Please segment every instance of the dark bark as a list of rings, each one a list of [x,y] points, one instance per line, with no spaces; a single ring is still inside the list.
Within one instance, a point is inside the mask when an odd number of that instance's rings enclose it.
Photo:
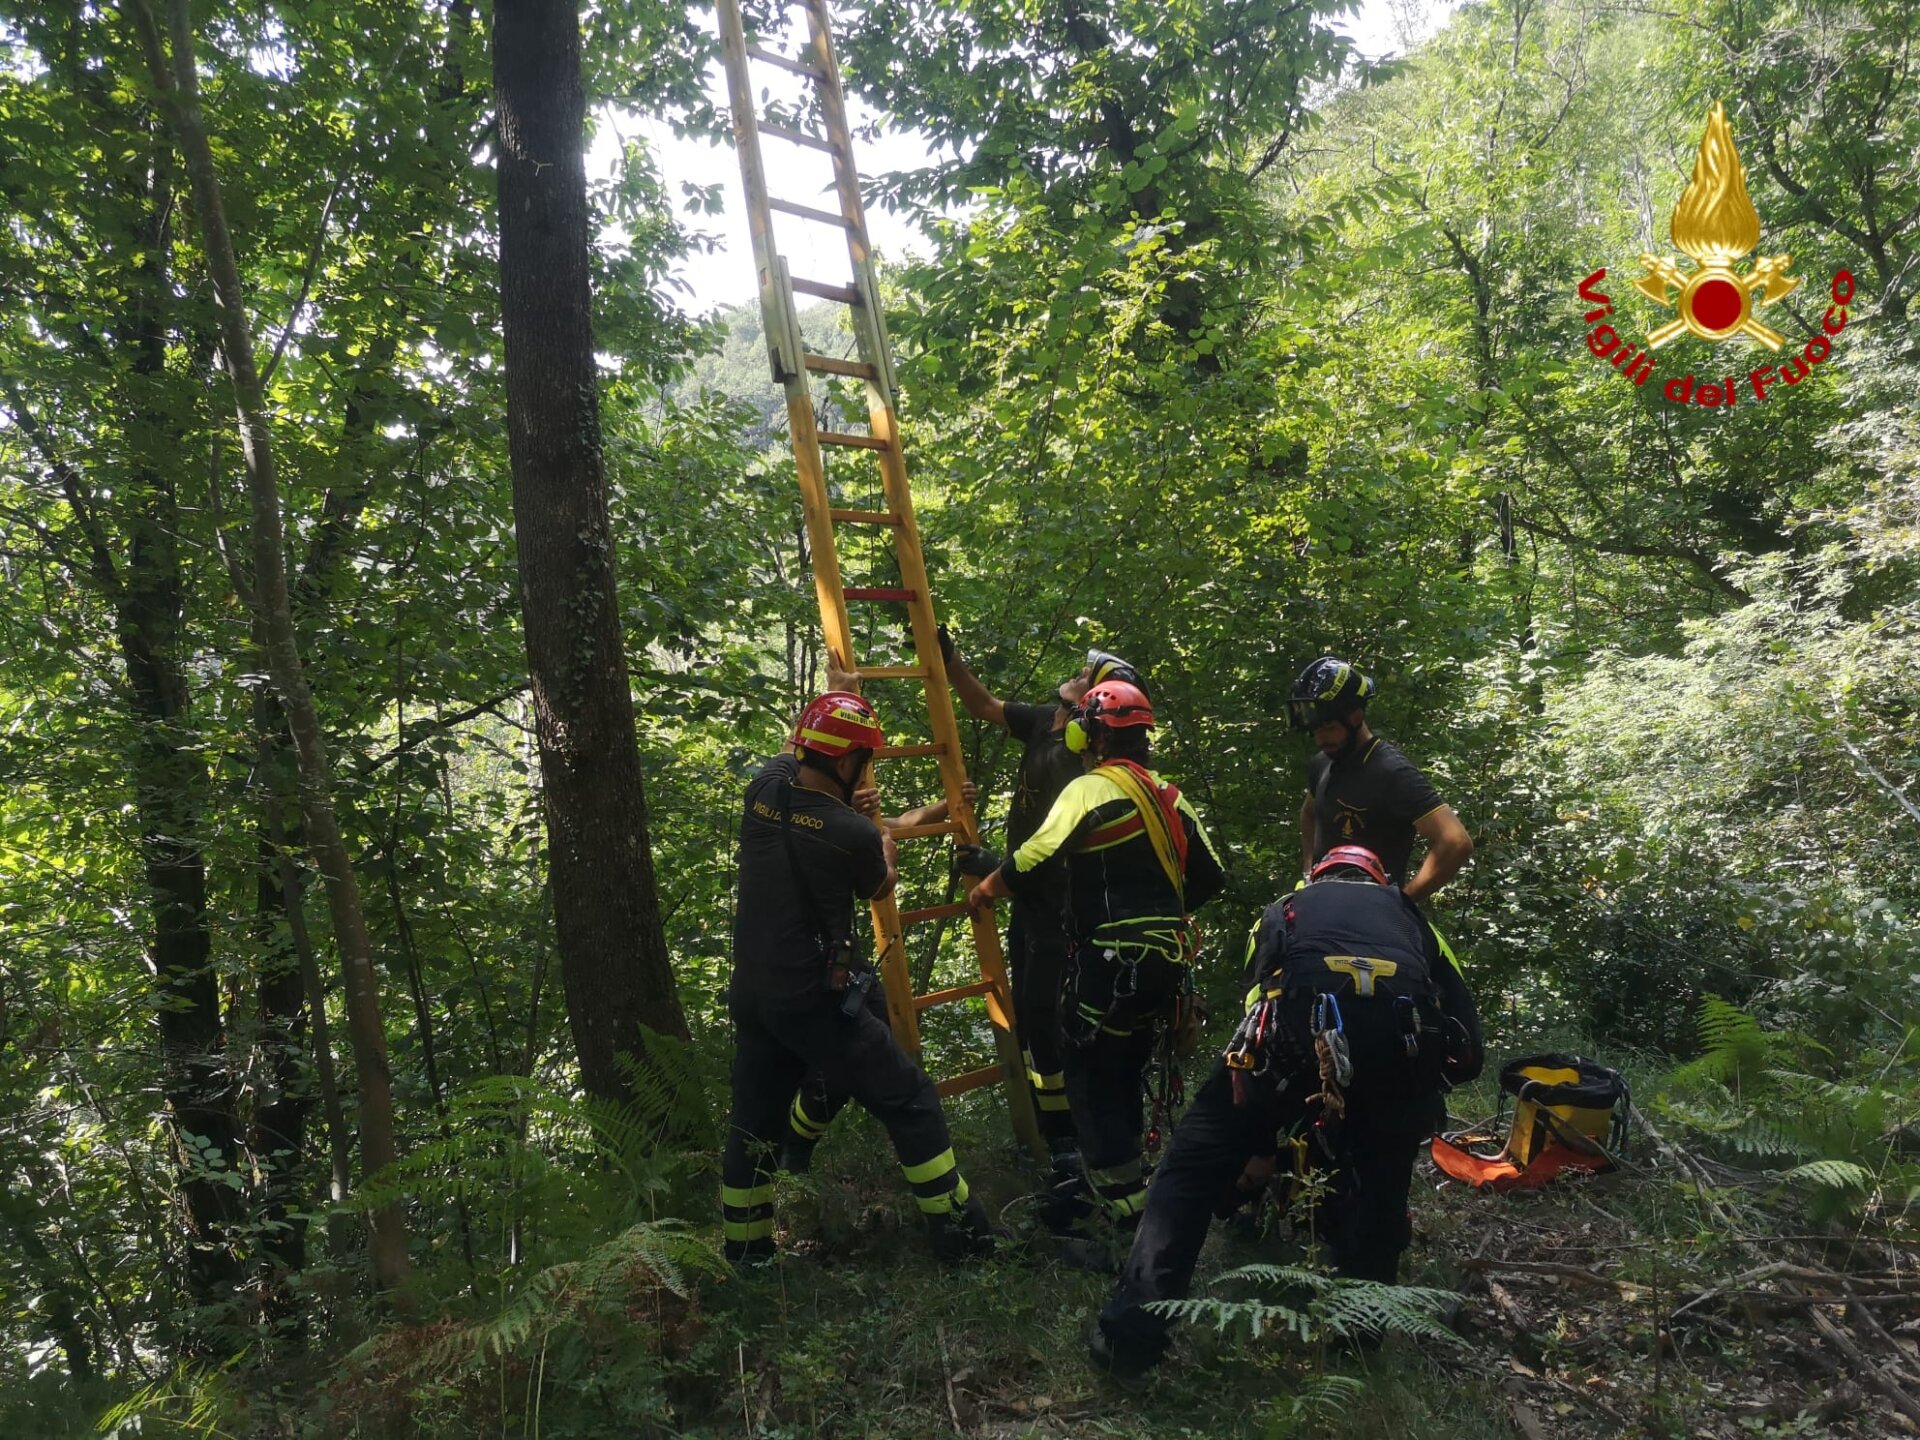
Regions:
[[[178,422],[166,414],[169,219],[174,201],[171,167],[158,143],[139,276],[128,316],[132,358],[128,403],[132,482],[117,607],[118,630],[138,734],[131,757],[153,929],[149,962],[154,974],[165,1093],[172,1121],[188,1229],[187,1284],[195,1303],[215,1306],[231,1300],[240,1274],[230,1234],[245,1209],[241,1192],[227,1182],[240,1171],[236,1084],[228,1060],[207,915],[207,874],[201,834],[211,781],[190,727],[190,693],[183,665],[184,588],[174,473],[157,458],[178,451]]]
[[[335,937],[345,974],[348,1016],[361,1089],[359,1113],[362,1160],[369,1178],[387,1170],[399,1157],[393,1121],[391,1079],[368,932],[355,874],[334,807],[330,758],[300,652],[292,617],[275,455],[235,249],[228,229],[223,191],[201,109],[188,0],[171,0],[166,42],[146,0],[127,0],[126,10],[133,19],[192,184],[195,209],[216,301],[225,367],[232,384],[250,498],[254,605],[265,634],[270,673],[294,739],[309,850],[324,878]],[[376,1286],[389,1289],[404,1279],[409,1263],[404,1215],[399,1203],[386,1204],[372,1214],[371,1272]]]
[[[284,1280],[306,1268],[306,1134],[314,1096],[313,1075],[307,1060],[308,1008],[301,958],[294,936],[272,819],[263,819],[257,839],[255,920],[261,1053],[272,1081],[270,1090],[255,1106],[250,1147],[264,1174],[258,1212],[266,1227],[260,1244],[269,1269],[268,1302],[282,1314],[291,1307]],[[264,690],[255,697],[255,724],[262,738],[255,790],[262,808],[282,806],[281,786],[272,770],[284,761],[276,741],[282,718]]]
[[[620,624],[593,351],[589,258],[590,226],[583,167],[584,102],[577,0],[503,0],[495,6],[492,44],[499,140],[500,260],[509,435],[521,592],[549,841],[549,871],[565,997],[585,1088],[596,1096],[625,1097],[617,1055],[640,1050],[642,1025],[679,1036],[687,1034],[666,952],[648,838],[646,809]]]

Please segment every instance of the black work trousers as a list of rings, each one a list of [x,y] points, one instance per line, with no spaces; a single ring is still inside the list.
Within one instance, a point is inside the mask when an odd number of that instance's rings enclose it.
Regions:
[[[736,1038],[731,1080],[732,1107],[722,1160],[723,1227],[729,1259],[749,1259],[772,1252],[773,1186],[771,1179],[780,1142],[803,1078],[815,1073],[829,1091],[850,1096],[885,1127],[921,1212],[932,1220],[950,1219],[968,1200],[967,1188],[956,1165],[938,1095],[924,1071],[896,1042],[883,1015],[871,1004],[850,1017],[841,1012],[842,997],[822,989],[815,997],[765,996],[736,984],[729,999]]]
[[[1113,1349],[1133,1363],[1151,1364],[1165,1351],[1172,1322],[1143,1308],[1152,1301],[1187,1297],[1212,1216],[1251,1158],[1276,1154],[1279,1139],[1316,1120],[1320,1107],[1308,1099],[1320,1089],[1304,1015],[1308,999],[1288,1022],[1296,1064],[1283,1074],[1248,1078],[1237,1104],[1232,1072],[1220,1061],[1174,1131],[1167,1155],[1156,1171],[1132,1248],[1113,1296],[1099,1320]],[[1433,1031],[1422,1037],[1422,1055],[1410,1058],[1389,1006],[1348,1001],[1345,1015],[1355,1074],[1346,1092],[1346,1114],[1317,1132],[1332,1152],[1329,1191],[1316,1213],[1316,1225],[1339,1275],[1392,1283],[1411,1236],[1407,1208],[1412,1172],[1420,1144],[1433,1133],[1440,1089]]]
[[[1131,1226],[1147,1199],[1142,1167],[1145,1077],[1159,1031],[1172,1014],[1184,977],[1184,966],[1152,954],[1132,964],[1119,964],[1084,942],[1075,949],[1062,995],[1063,1060],[1066,1091],[1088,1179],[1103,1210],[1121,1226]]]
[[[1061,905],[1051,896],[1014,898],[1007,936],[1007,957],[1017,1035],[1022,1048],[1040,1132],[1052,1153],[1063,1154],[1074,1149],[1075,1128],[1066,1087],[1060,1012],[1060,995],[1070,947]]]

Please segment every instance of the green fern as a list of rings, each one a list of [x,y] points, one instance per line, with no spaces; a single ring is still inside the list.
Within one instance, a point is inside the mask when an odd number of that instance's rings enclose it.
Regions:
[[[1296,1302],[1208,1297],[1154,1302],[1148,1307],[1158,1313],[1187,1322],[1210,1324],[1221,1333],[1244,1325],[1254,1340],[1278,1330],[1311,1345],[1328,1339],[1399,1334],[1457,1344],[1457,1338],[1440,1319],[1456,1298],[1450,1292],[1431,1288],[1404,1286],[1342,1278],[1311,1267],[1253,1264],[1223,1274],[1222,1283],[1251,1282],[1281,1289],[1306,1292],[1303,1300]]]
[[[1355,1376],[1324,1373],[1307,1377],[1270,1417],[1266,1433],[1273,1440],[1286,1440],[1294,1435],[1313,1433],[1342,1416],[1366,1397],[1368,1387],[1365,1381]]]
[[[1900,1158],[1893,1141],[1920,1117],[1920,1086],[1915,1085],[1914,1064],[1902,1054],[1869,1057],[1872,1068],[1837,1077],[1809,1072],[1833,1063],[1831,1052],[1794,1030],[1765,1030],[1755,1017],[1711,995],[1703,1003],[1699,1032],[1707,1053],[1667,1076],[1670,1091],[1656,1103],[1662,1113],[1689,1129],[1724,1160],[1755,1170],[1778,1171],[1782,1182],[1804,1185],[1809,1212],[1817,1219],[1855,1218],[1869,1208],[1908,1207],[1920,1191],[1920,1169]]]
[[[1821,1159],[1798,1165],[1786,1172],[1785,1178],[1789,1180],[1803,1180],[1819,1188],[1832,1191],[1855,1194],[1865,1193],[1874,1187],[1876,1179],[1874,1172],[1866,1167],[1851,1161],[1831,1159]]]
[[[551,1266],[531,1274],[493,1315],[479,1321],[445,1327],[394,1367],[399,1379],[456,1378],[503,1357],[541,1350],[556,1330],[601,1312],[626,1312],[637,1297],[664,1291],[684,1301],[691,1297],[693,1277],[717,1278],[729,1272],[725,1261],[711,1244],[674,1219],[636,1224],[578,1260]]]

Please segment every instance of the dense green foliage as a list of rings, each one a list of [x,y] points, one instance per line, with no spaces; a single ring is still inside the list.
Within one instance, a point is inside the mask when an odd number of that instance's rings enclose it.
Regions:
[[[1209,914],[1208,987],[1228,999],[1237,935],[1295,870],[1303,754],[1279,703],[1299,666],[1326,650],[1357,658],[1381,683],[1374,724],[1423,763],[1479,843],[1436,915],[1467,957],[1497,1052],[1575,1038],[1673,1073],[1655,1110],[1733,1163],[1799,1171],[1820,1212],[1898,1218],[1920,1180],[1920,346],[1908,315],[1920,242],[1920,16],[1903,0],[1717,0],[1683,22],[1628,4],[1498,0],[1464,6],[1413,58],[1369,67],[1330,28],[1339,4],[846,2],[839,13],[848,85],[955,156],[875,181],[875,200],[922,216],[929,243],[887,272],[910,466],[938,601],[982,679],[1008,698],[1043,698],[1095,641],[1140,663],[1163,710],[1157,750],[1233,855],[1231,891]],[[205,94],[281,450],[298,621],[373,928],[406,1160],[330,1197],[329,1156],[350,1150],[352,1091],[329,1117],[315,1018],[350,1075],[325,912],[285,815],[290,784],[244,590],[244,499],[199,236],[128,25],[112,7],[0,2],[0,885],[0,1432],[38,1435],[122,1401],[176,1419],[270,1393],[275,1425],[344,1414],[424,1435],[661,1433],[749,1412],[747,1344],[773,1347],[790,1434],[833,1407],[846,1354],[891,1343],[879,1283],[841,1276],[843,1317],[777,1336],[711,1260],[735,816],[742,781],[823,673],[798,505],[752,312],[690,318],[661,296],[694,226],[641,146],[595,194],[605,439],[661,901],[694,1046],[664,1056],[618,1115],[580,1098],[555,976],[502,425],[484,6],[196,3]],[[1818,330],[1836,271],[1858,284],[1846,327],[1806,381],[1726,410],[1668,403],[1665,378],[1761,364],[1757,347],[1677,341],[1643,389],[1589,353],[1578,284],[1601,267],[1623,336],[1659,322],[1632,284],[1642,252],[1660,253],[1712,99],[1726,100],[1770,253],[1789,252],[1801,288],[1767,316],[1797,347]],[[589,16],[587,74],[595,96],[711,129],[702,15],[623,2]],[[406,1198],[425,1327],[378,1328],[358,1243],[371,1199]],[[1000,731],[968,726],[968,762],[990,822],[1003,813],[1012,752]],[[1009,1286],[941,1302],[945,1327],[1020,1326]],[[947,1011],[929,1033],[943,1068],[990,1056],[983,1022]],[[1090,1286],[1018,1297],[1036,1334],[1093,1303]],[[993,1099],[954,1106],[980,1153],[1002,1143]],[[844,1241],[854,1221],[803,1186],[790,1208]],[[887,583],[892,558],[878,544],[846,553],[849,583]],[[833,476],[842,503],[865,504],[875,482],[858,454]],[[925,800],[931,773],[894,761],[889,805]],[[913,956],[922,976],[967,964],[951,933]],[[939,899],[947,859],[922,848],[907,883]],[[847,348],[826,307],[805,313],[815,349]],[[870,620],[865,655],[892,659],[904,638]],[[875,688],[889,723],[912,730],[908,694]],[[301,987],[302,950],[317,960],[321,1017]],[[871,1166],[870,1202],[905,1207]]]

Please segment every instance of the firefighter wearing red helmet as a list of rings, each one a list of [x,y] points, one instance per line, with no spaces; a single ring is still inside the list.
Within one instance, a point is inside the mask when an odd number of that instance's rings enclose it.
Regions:
[[[853,808],[857,781],[886,739],[871,705],[857,694],[830,691],[806,707],[789,738],[792,750],[769,761],[747,786],[741,826],[729,1007],[735,1030],[730,1117],[722,1161],[723,1230],[727,1257],[736,1262],[770,1258],[773,1252],[773,1169],[801,1083],[809,1074],[861,1104],[883,1125],[941,1258],[958,1259],[992,1249],[992,1226],[957,1167],[937,1093],[921,1066],[896,1043],[856,938],[855,900],[887,896],[897,880],[893,842],[880,821]]]
[[[1060,1036],[1059,999],[1068,959],[1065,876],[1060,873],[1052,885],[1016,894],[1010,907],[1005,944],[1015,1021],[1039,1128],[1048,1149],[1054,1185],[1071,1193],[1085,1184],[1066,1084]],[[1083,772],[1080,758],[1066,746],[1067,727],[1076,708],[1095,685],[1119,679],[1145,689],[1139,673],[1131,663],[1104,649],[1089,649],[1079,670],[1060,681],[1044,703],[1027,704],[998,697],[974,676],[944,624],[939,631],[944,666],[956,697],[972,717],[1003,728],[1021,745],[1006,822],[1005,852],[1016,852],[1039,828],[1063,789]],[[962,873],[978,880],[998,869],[1000,858],[982,847],[961,847],[957,862]]]
[[[1037,830],[968,897],[976,905],[1040,890],[1060,874],[1066,875],[1071,952],[1060,1007],[1065,1083],[1085,1173],[1083,1189],[1051,1193],[1045,1219],[1063,1234],[1091,1214],[1103,1215],[1111,1228],[1103,1239],[1124,1239],[1136,1223],[1146,1196],[1142,1148],[1145,1073],[1158,1033],[1190,982],[1187,969],[1197,946],[1189,914],[1217,894],[1225,881],[1220,858],[1193,808],[1179,790],[1149,769],[1149,733],[1155,722],[1151,701],[1138,685],[1110,679],[1089,689],[1066,726],[1064,743],[1091,766],[1066,786]],[[1098,1243],[1075,1252],[1090,1260],[1109,1247]]]
[[[1342,1276],[1392,1283],[1411,1234],[1406,1209],[1417,1149],[1437,1128],[1444,1089],[1477,1077],[1482,1064],[1480,1025],[1456,958],[1413,901],[1389,883],[1381,858],[1363,846],[1334,846],[1315,864],[1310,881],[1265,910],[1248,942],[1246,1015],[1175,1132],[1148,1196],[1145,1213],[1112,1300],[1091,1337],[1094,1361],[1102,1369],[1137,1374],[1159,1362],[1172,1322],[1146,1307],[1186,1296],[1210,1220],[1266,1189],[1283,1140],[1298,1136],[1311,1163],[1332,1172],[1314,1222]]]

